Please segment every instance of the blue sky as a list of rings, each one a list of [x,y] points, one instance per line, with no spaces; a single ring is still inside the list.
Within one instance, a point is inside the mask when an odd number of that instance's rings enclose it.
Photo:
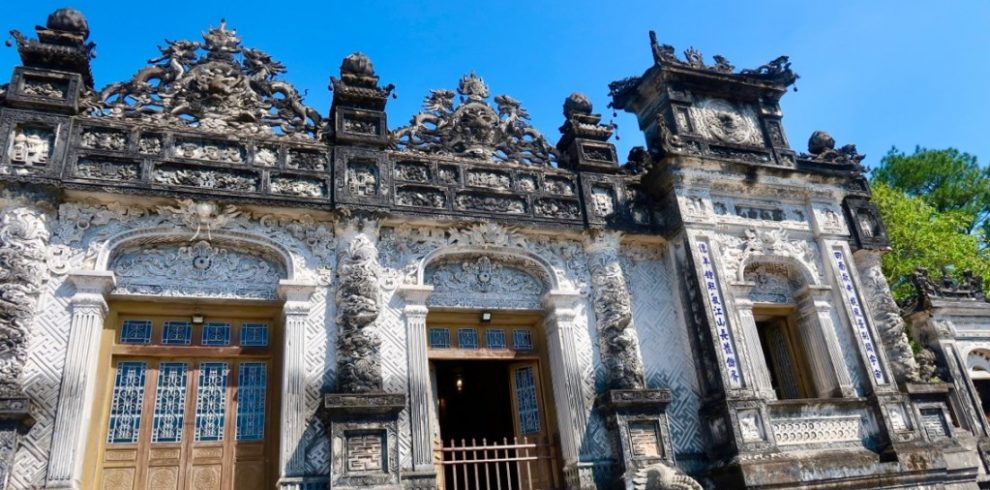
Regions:
[[[353,51],[368,53],[384,83],[395,83],[399,98],[388,103],[391,128],[406,124],[431,88],[455,88],[461,74],[474,70],[488,82],[493,94],[508,94],[520,100],[533,116],[533,123],[552,142],[557,141],[563,99],[574,90],[586,93],[609,120],[607,85],[610,81],[642,73],[651,63],[647,31],[657,30],[660,40],[682,50],[694,45],[706,55],[723,54],[738,68],[755,67],[782,54],[788,54],[801,78],[783,100],[784,125],[793,148],[803,151],[811,131],[821,128],[833,134],[839,144],[854,143],[868,156],[866,163],[873,166],[892,145],[909,151],[916,145],[937,148],[952,146],[977,155],[984,166],[990,159],[990,34],[990,2],[893,0],[810,2],[776,0],[708,2],[503,1],[473,4],[443,0],[427,2],[242,2],[226,4],[199,1],[127,2],[125,7],[106,2],[80,0],[70,4],[88,17],[98,56],[93,65],[97,86],[128,78],[159,52],[155,49],[165,38],[201,40],[200,33],[224,17],[249,46],[268,52],[288,67],[286,78],[307,94],[306,102],[326,114],[331,96],[326,87],[329,75],[337,73],[341,58]],[[53,10],[67,3],[36,0],[6,10],[0,27],[30,32]],[[621,113],[616,119],[621,140],[616,142],[623,160],[630,147],[644,143],[633,116]],[[11,68],[19,62],[14,48],[0,49],[0,65]]]

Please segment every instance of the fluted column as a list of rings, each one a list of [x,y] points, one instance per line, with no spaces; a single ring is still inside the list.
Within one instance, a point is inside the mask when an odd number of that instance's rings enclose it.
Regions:
[[[87,432],[100,424],[92,422],[93,397],[96,381],[101,334],[108,311],[104,295],[116,284],[113,272],[76,271],[67,276],[77,290],[70,300],[71,316],[68,344],[56,414],[46,486],[50,488],[80,488]]]
[[[755,283],[746,282],[731,284],[735,299],[734,304],[738,317],[738,321],[746,349],[749,354],[750,367],[753,389],[765,399],[770,400],[777,399],[767,365],[769,361],[764,357],[753,312],[753,303],[750,299],[749,295]]]
[[[316,286],[311,284],[293,281],[281,280],[278,286],[279,297],[285,300],[282,316],[283,322],[283,352],[279,464],[280,472],[279,487],[294,489],[301,488],[301,479],[305,472],[305,450],[299,446],[306,428],[305,377],[305,326],[312,307],[311,298]]]
[[[588,424],[588,414],[583,389],[582,370],[577,358],[574,327],[576,304],[581,298],[578,292],[550,291],[544,297],[543,301],[547,312],[544,323],[548,355],[553,376],[552,384],[561,441],[561,449],[566,471],[572,475],[583,470],[579,467],[582,437]]]
[[[832,290],[826,286],[808,286],[797,294],[801,318],[800,332],[806,342],[818,396],[823,397],[839,395],[849,397],[855,396],[855,391],[852,385],[850,374],[842,356],[841,350],[830,311],[832,306],[828,300]]]
[[[405,300],[404,313],[406,328],[410,417],[412,440],[412,460],[413,470],[417,472],[434,472],[431,420],[432,392],[427,351],[426,319],[428,311],[426,302],[434,288],[430,286],[403,286],[399,291]]]

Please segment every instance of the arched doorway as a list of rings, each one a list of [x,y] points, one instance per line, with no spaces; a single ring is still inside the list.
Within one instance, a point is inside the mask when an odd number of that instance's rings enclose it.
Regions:
[[[984,417],[990,419],[987,414],[990,414],[990,349],[977,348],[969,352],[967,356],[967,364],[969,376],[979,396]]]
[[[274,487],[279,474],[280,396],[283,335],[282,307],[277,290],[289,273],[278,253],[225,237],[187,242],[164,236],[120,245],[107,259],[106,267],[116,276],[116,287],[109,293],[109,309],[100,338],[91,448],[86,457],[93,463],[96,486],[104,488],[245,489]]]
[[[546,342],[543,332],[544,316],[542,298],[547,289],[547,280],[538,267],[522,258],[489,253],[477,255],[450,255],[433,260],[424,270],[424,280],[435,288],[429,298],[425,332],[435,412],[434,445],[439,484],[442,488],[475,489],[500,488],[560,488],[556,423]]]

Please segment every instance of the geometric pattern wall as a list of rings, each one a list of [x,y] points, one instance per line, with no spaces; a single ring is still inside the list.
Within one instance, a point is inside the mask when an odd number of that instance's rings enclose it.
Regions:
[[[31,414],[37,422],[22,440],[15,457],[15,468],[7,488],[19,490],[44,487],[54,424],[54,419],[66,353],[69,329],[71,318],[68,303],[74,288],[64,276],[51,278],[40,295],[34,323],[31,328],[28,353],[24,371],[24,389],[32,404]]]
[[[679,312],[677,296],[662,246],[641,245],[623,249],[623,268],[629,287],[634,324],[638,336],[648,387],[652,389],[668,388],[673,392],[673,399],[668,408],[673,444],[676,453],[699,453],[705,450],[704,438],[699,422],[698,412],[701,402],[700,390],[686,325]]]

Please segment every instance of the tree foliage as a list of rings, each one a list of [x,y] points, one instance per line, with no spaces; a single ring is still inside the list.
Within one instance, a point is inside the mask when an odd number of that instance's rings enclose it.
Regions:
[[[909,274],[919,267],[926,267],[936,276],[945,267],[954,267],[957,273],[969,268],[990,283],[990,250],[980,246],[981,235],[964,231],[974,219],[972,215],[960,209],[949,209],[942,212],[927,202],[924,197],[909,195],[905,192],[891,187],[882,181],[874,180],[872,187],[874,200],[885,222],[893,250],[884,256],[883,267],[895,296],[899,300],[913,296],[915,292],[908,280]]]
[[[969,233],[977,232],[985,233],[990,215],[990,168],[981,168],[975,156],[951,148],[938,150],[917,147],[911,156],[893,147],[881,161],[881,165],[872,172],[873,183],[881,183],[915,197],[919,197],[940,213],[955,211],[965,213],[957,216],[962,231]]]

